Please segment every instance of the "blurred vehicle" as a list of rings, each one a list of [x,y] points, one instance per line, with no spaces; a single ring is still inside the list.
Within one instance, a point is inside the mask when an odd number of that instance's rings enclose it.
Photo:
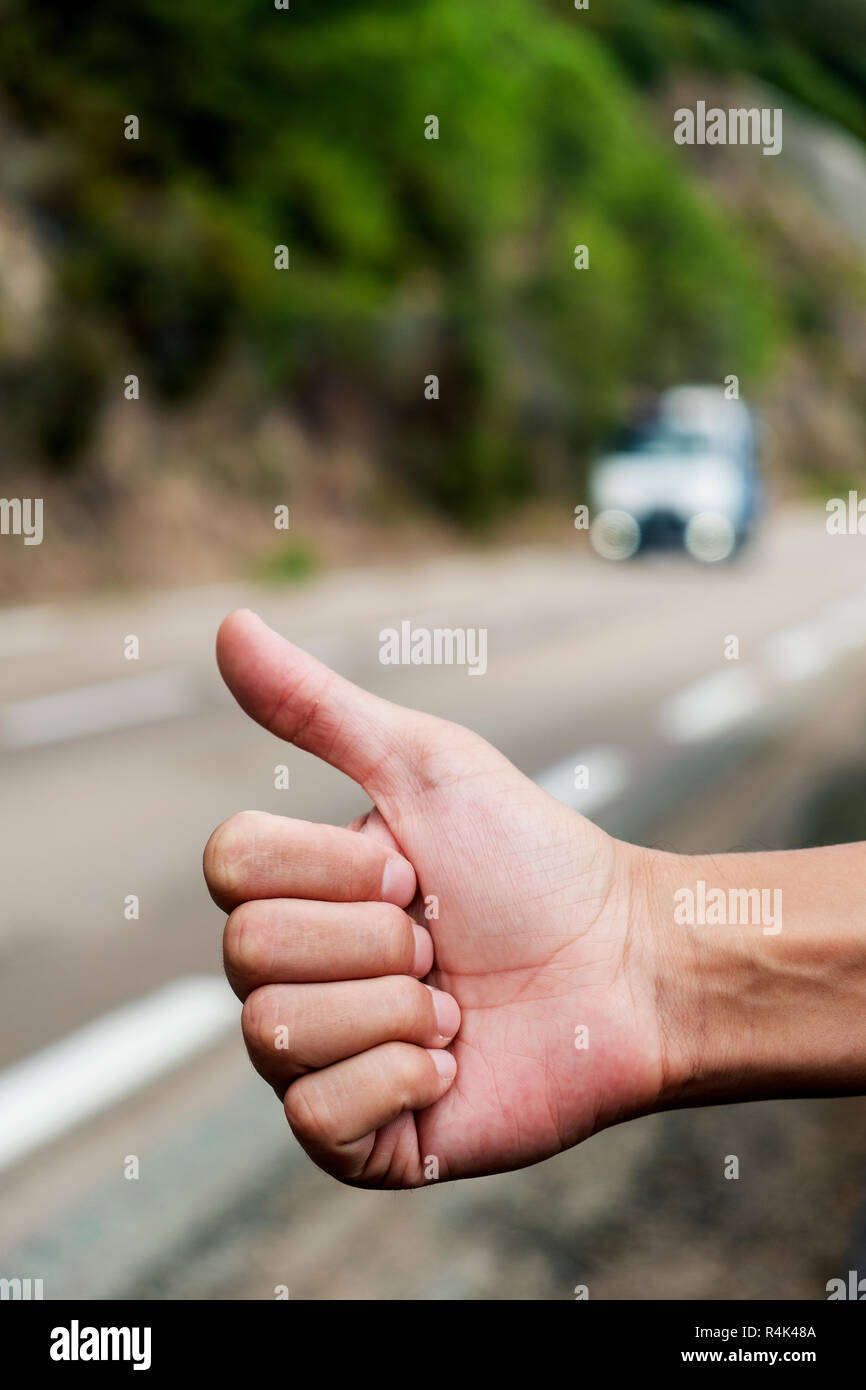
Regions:
[[[605,559],[628,559],[644,548],[685,548],[695,559],[713,563],[731,558],[748,540],[759,514],[762,494],[758,457],[756,424],[751,409],[739,399],[729,399],[721,388],[712,386],[684,385],[661,394],[653,419],[627,431],[614,450],[595,461],[590,474],[590,495],[593,517],[590,535],[595,550]]]

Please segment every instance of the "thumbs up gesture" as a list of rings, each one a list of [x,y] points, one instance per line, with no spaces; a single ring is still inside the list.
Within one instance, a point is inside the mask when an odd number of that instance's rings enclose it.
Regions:
[[[655,1107],[665,1079],[664,1029],[659,1017],[656,936],[645,894],[647,852],[621,843],[545,794],[484,740],[460,726],[395,705],[354,686],[245,612],[237,612],[221,625],[216,652],[222,675],[243,710],[275,734],[339,768],[366,789],[373,809],[347,829],[254,812],[237,814],[213,831],[204,854],[205,877],[215,902],[228,913],[224,942],[226,974],[243,1003],[242,1028],[253,1065],[282,1098],[289,1123],[306,1152],[326,1171],[353,1185],[406,1187],[517,1168],[548,1157],[612,1123]]]

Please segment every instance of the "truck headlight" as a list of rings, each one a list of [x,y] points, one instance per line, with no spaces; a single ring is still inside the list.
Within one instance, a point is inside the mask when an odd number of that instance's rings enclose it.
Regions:
[[[705,511],[693,516],[686,525],[684,536],[685,547],[694,558],[704,563],[713,563],[727,559],[732,553],[736,544],[736,535],[733,525],[728,517],[721,512]]]
[[[634,555],[640,546],[641,530],[639,523],[631,514],[622,510],[610,509],[601,512],[592,523],[590,530],[590,540],[597,553],[603,558],[610,560],[625,560]]]

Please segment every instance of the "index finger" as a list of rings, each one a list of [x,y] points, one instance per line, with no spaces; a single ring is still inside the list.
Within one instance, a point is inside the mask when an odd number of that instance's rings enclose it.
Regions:
[[[204,850],[204,873],[212,898],[226,912],[246,901],[273,898],[303,898],[340,902],[383,901],[406,907],[416,892],[415,870],[402,855],[371,837],[345,828],[286,818],[263,812],[248,811],[232,816],[213,832]]]

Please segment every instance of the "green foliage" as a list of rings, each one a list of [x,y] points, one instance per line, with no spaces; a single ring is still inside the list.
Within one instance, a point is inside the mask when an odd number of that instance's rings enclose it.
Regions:
[[[261,559],[255,567],[254,577],[262,582],[280,585],[302,582],[313,575],[318,567],[318,559],[316,553],[309,547],[295,543],[289,543]]]
[[[654,141],[633,87],[699,55],[738,65],[748,59],[747,22],[778,24],[780,6],[626,0],[582,14],[542,0],[415,0],[293,0],[289,13],[263,0],[90,0],[84,7],[0,0],[0,75],[6,108],[22,128],[60,143],[66,158],[33,172],[27,194],[32,213],[51,232],[62,313],[96,336],[169,402],[183,402],[236,350],[255,356],[263,392],[283,392],[302,406],[310,384],[327,373],[350,374],[383,422],[384,462],[434,505],[475,522],[538,488],[537,440],[553,437],[579,451],[609,425],[630,382],[663,386],[685,375],[721,379],[733,363],[752,379],[768,366],[783,318],[748,240],[700,196],[675,151]],[[847,99],[862,64],[822,36],[826,68],[808,67],[805,43],[821,36],[811,2],[812,25],[797,21],[804,45],[783,60],[802,86],[818,76]],[[573,269],[573,246],[590,245],[591,271]],[[123,139],[123,119],[134,112],[141,122],[139,142]],[[422,399],[426,374],[440,376],[440,401]],[[274,246],[290,247],[291,270],[274,270]],[[423,138],[428,114],[440,118],[439,141]],[[829,0],[843,17],[849,0]],[[95,409],[99,391],[81,397]]]
[[[595,5],[587,15],[588,25],[607,42],[627,71],[642,85],[649,85],[680,69],[751,73],[777,85],[806,106],[846,126],[862,138],[866,138],[866,6],[859,0],[722,0],[617,0],[616,5]]]

